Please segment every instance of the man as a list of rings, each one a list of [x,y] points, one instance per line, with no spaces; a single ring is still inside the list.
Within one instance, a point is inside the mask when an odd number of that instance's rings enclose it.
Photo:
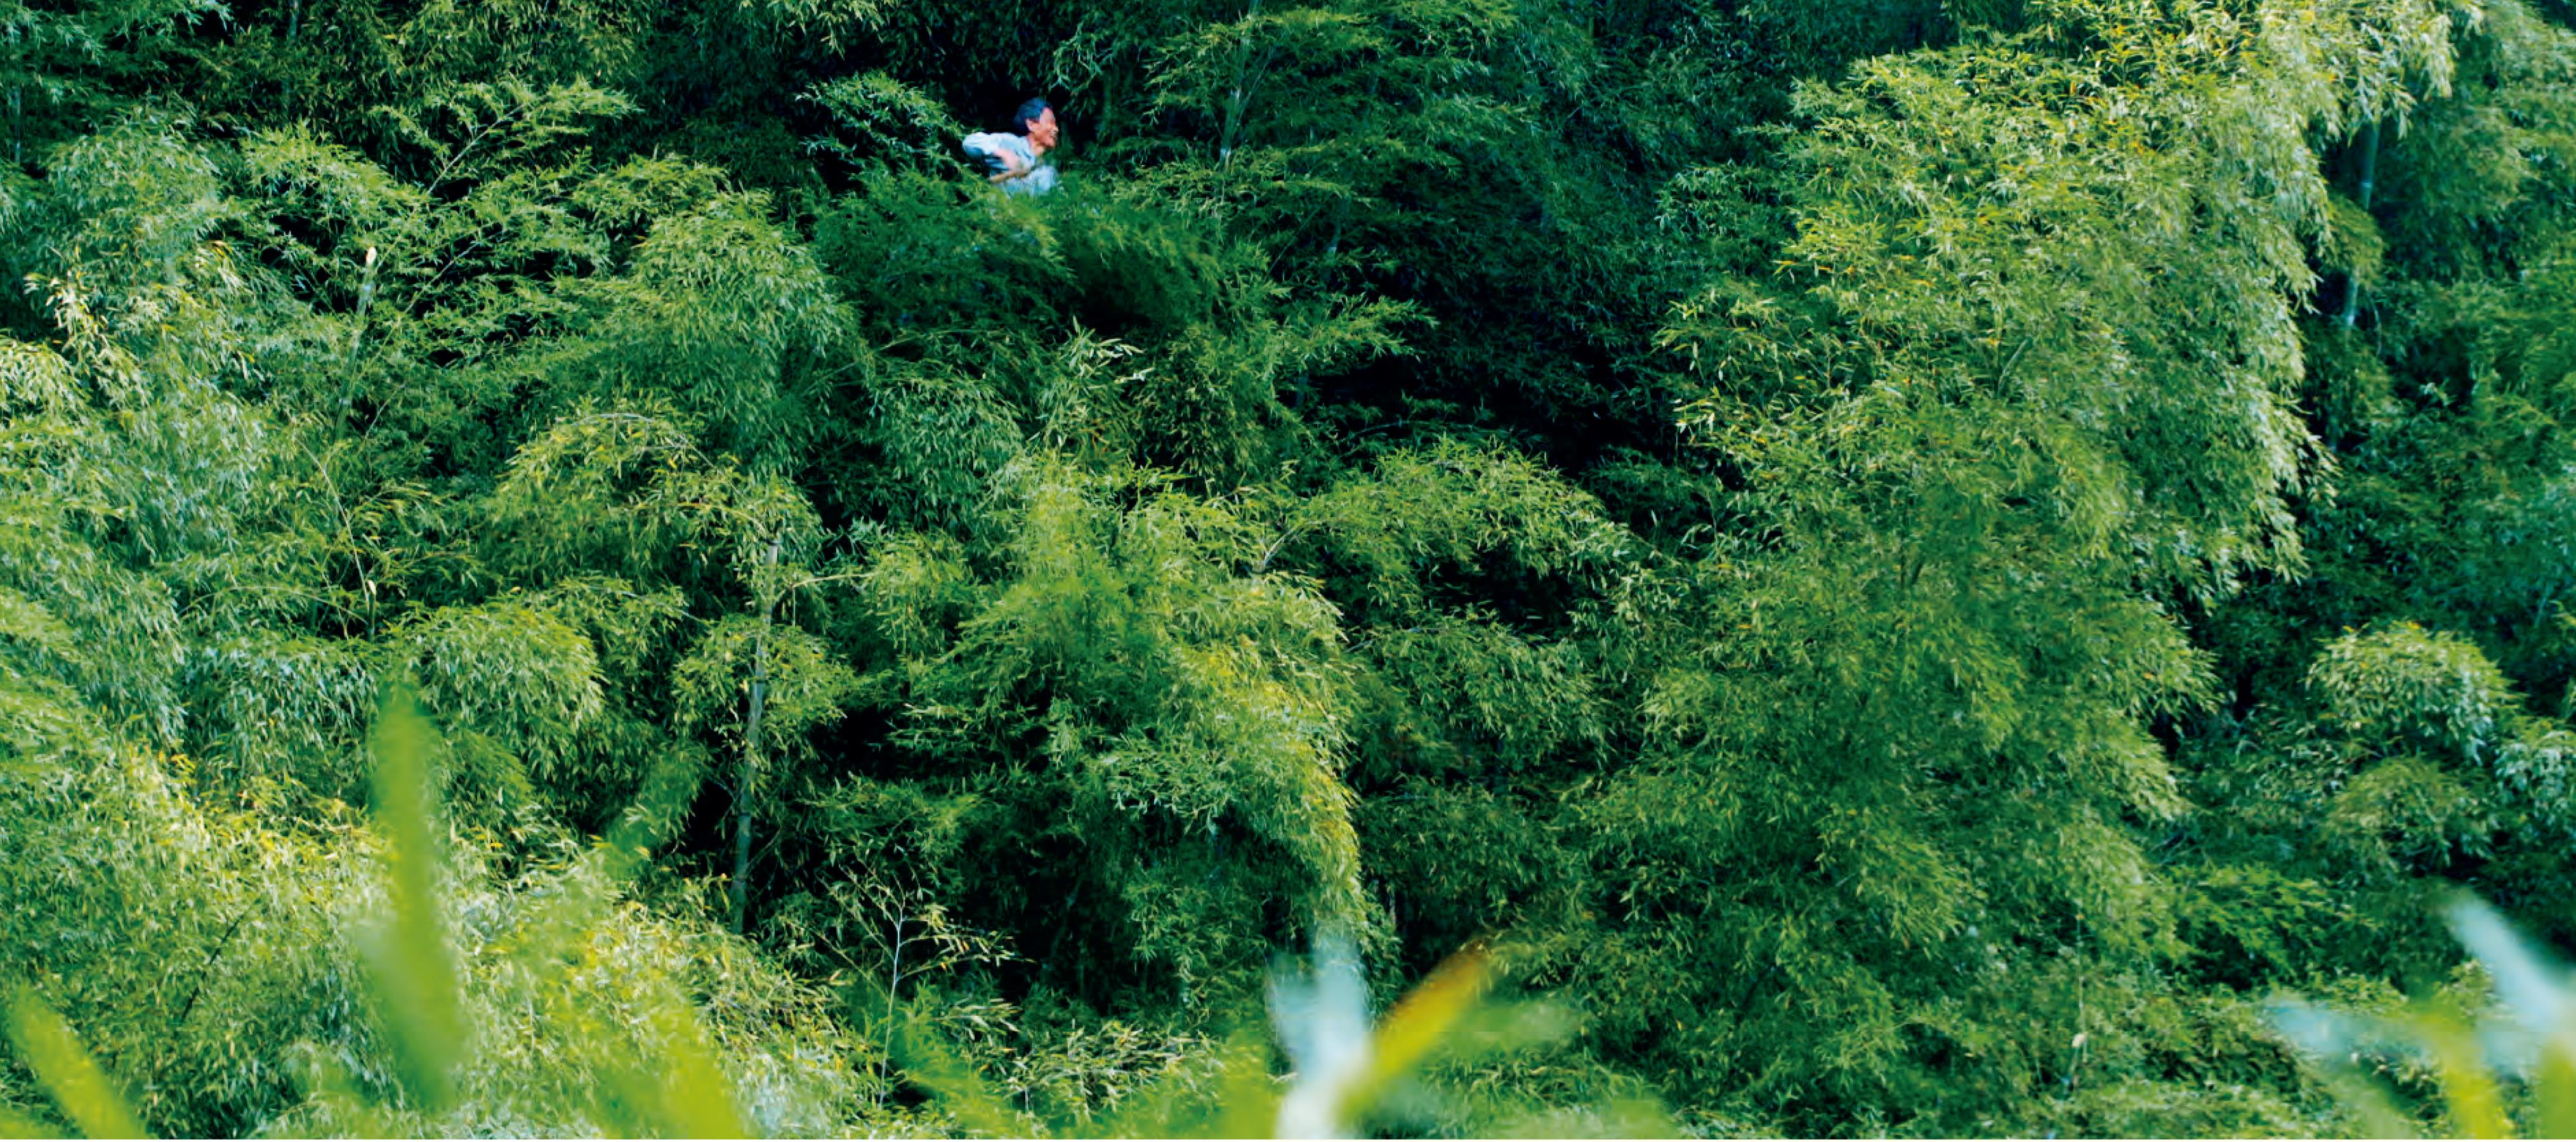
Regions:
[[[1054,148],[1060,135],[1053,108],[1041,97],[1024,101],[1014,116],[1014,133],[974,133],[963,138],[964,149],[987,169],[988,179],[1012,194],[1045,194],[1056,186],[1056,170],[1052,164],[1044,162],[1044,156]]]

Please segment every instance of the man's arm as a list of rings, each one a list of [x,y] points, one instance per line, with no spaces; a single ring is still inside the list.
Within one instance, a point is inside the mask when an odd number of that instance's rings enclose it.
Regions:
[[[965,149],[970,156],[989,166],[999,166],[1001,170],[987,173],[988,181],[997,185],[1024,177],[1034,168],[1035,164],[1022,160],[1013,147],[984,143],[991,136],[969,135],[965,141]]]
[[[1017,153],[1008,148],[998,148],[992,153],[1001,163],[1005,169],[988,177],[989,181],[997,185],[1025,177],[1034,169],[1034,164],[1021,161]]]

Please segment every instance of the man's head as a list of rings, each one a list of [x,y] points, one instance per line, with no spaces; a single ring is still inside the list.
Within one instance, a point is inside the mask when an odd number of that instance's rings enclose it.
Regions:
[[[1058,141],[1059,131],[1055,113],[1044,98],[1033,98],[1021,104],[1014,116],[1014,129],[1029,139],[1034,150],[1043,153],[1053,148]]]

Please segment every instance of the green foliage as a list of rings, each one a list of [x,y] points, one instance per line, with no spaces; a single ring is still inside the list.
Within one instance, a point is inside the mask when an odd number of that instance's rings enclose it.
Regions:
[[[2351,1116],[2366,1129],[2384,1136],[2412,1136],[2415,1128],[2430,1126],[2440,1137],[2507,1138],[2526,1130],[2536,1137],[2556,1137],[2576,1123],[2576,1040],[2571,1038],[2568,974],[2485,904],[2464,898],[2447,909],[2451,929],[2482,969],[2469,997],[2450,990],[2421,997],[2393,1011],[2356,1011],[2292,1000],[2278,1006],[2273,1019],[2337,1084]],[[2396,1100],[2362,1065],[2399,1081]]]
[[[2331,723],[2353,738],[2366,741],[2394,740],[2425,743],[2472,762],[2493,749],[2502,716],[2514,700],[2508,683],[2476,648],[2455,637],[2426,632],[2410,625],[2364,635],[2346,636],[2330,644],[2310,669],[2310,684],[2320,695]]]
[[[1040,454],[1005,475],[1016,483],[1008,583],[987,590],[954,624],[954,642],[901,665],[906,699],[897,739],[911,752],[981,766],[1040,766],[1112,874],[1101,888],[1123,902],[1141,960],[1168,965],[1184,988],[1220,969],[1239,971],[1259,958],[1258,899],[1280,892],[1323,923],[1360,924],[1367,917],[1348,790],[1342,783],[1341,664],[1332,607],[1296,576],[1242,570],[1264,537],[1226,504],[1169,489],[1148,474],[1094,478]],[[890,642],[938,620],[875,591],[901,590],[936,608],[945,600],[911,593],[912,573],[872,573],[873,610],[892,625]],[[1227,856],[1222,842],[1238,831],[1249,852]]]
[[[1169,1059],[1134,1092],[1106,1092],[1115,1113],[1095,1121],[1085,1100],[1071,1101],[1072,1114],[1053,1118],[1032,1113],[1025,1089],[1016,1108],[971,1064],[933,1039],[913,1039],[913,1076],[934,1092],[962,1125],[1035,1137],[1343,1136],[1364,1125],[1460,1130],[1483,1136],[1515,1136],[1551,1130],[1564,1137],[1647,1137],[1670,1131],[1670,1124],[1650,1100],[1632,1097],[1547,1109],[1524,1101],[1477,1094],[1453,1078],[1460,1070],[1561,1038],[1566,1028],[1561,1013],[1540,1004],[1490,1002],[1491,955],[1473,946],[1445,961],[1370,1027],[1354,950],[1346,943],[1319,940],[1310,975],[1274,965],[1270,987],[1271,1012],[1281,1043],[1298,1067],[1295,1082],[1284,1092],[1268,1079],[1254,1043],[1243,1035],[1208,1053],[1214,1058],[1188,1067]],[[1421,1074],[1435,1060],[1445,1074]],[[1068,1042],[1065,1063],[1079,1054]]]
[[[947,140],[967,133],[935,98],[880,71],[823,83],[802,96],[829,113],[840,133],[857,137],[855,143],[827,135],[809,142],[810,149],[854,166],[870,163],[900,169],[934,169],[948,155]]]
[[[1006,4],[508,2],[0,4],[0,854],[0,978],[16,988],[0,1130],[131,1129],[227,1134],[1556,1132],[2289,1135],[2350,1129],[2324,1073],[2265,1037],[2257,994],[2288,987],[2393,1011],[2401,983],[2463,976],[2437,906],[2464,883],[2554,942],[2576,938],[2570,569],[2576,397],[2576,34],[2557,0],[1586,2],[1403,0]],[[1038,93],[1059,109],[1064,183],[1045,198],[1000,195],[961,162],[956,140]],[[2543,1122],[2524,1085],[2395,1063],[2408,1113],[2447,1081],[2467,1123]],[[1304,978],[1265,969],[1275,950],[1341,931],[1355,946]],[[1281,1023],[1277,1049],[1243,1025],[1267,985]],[[1483,985],[1555,995],[1536,1007],[1468,1002]],[[1413,992],[1371,1039],[1366,999]],[[1474,943],[1473,987],[1439,958]]]

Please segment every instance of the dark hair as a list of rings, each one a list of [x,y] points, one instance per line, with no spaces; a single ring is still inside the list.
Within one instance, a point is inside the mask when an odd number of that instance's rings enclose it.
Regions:
[[[1051,108],[1046,99],[1040,97],[1027,100],[1019,106],[1012,120],[1012,127],[1015,132],[1024,135],[1028,133],[1030,123],[1043,117]]]

